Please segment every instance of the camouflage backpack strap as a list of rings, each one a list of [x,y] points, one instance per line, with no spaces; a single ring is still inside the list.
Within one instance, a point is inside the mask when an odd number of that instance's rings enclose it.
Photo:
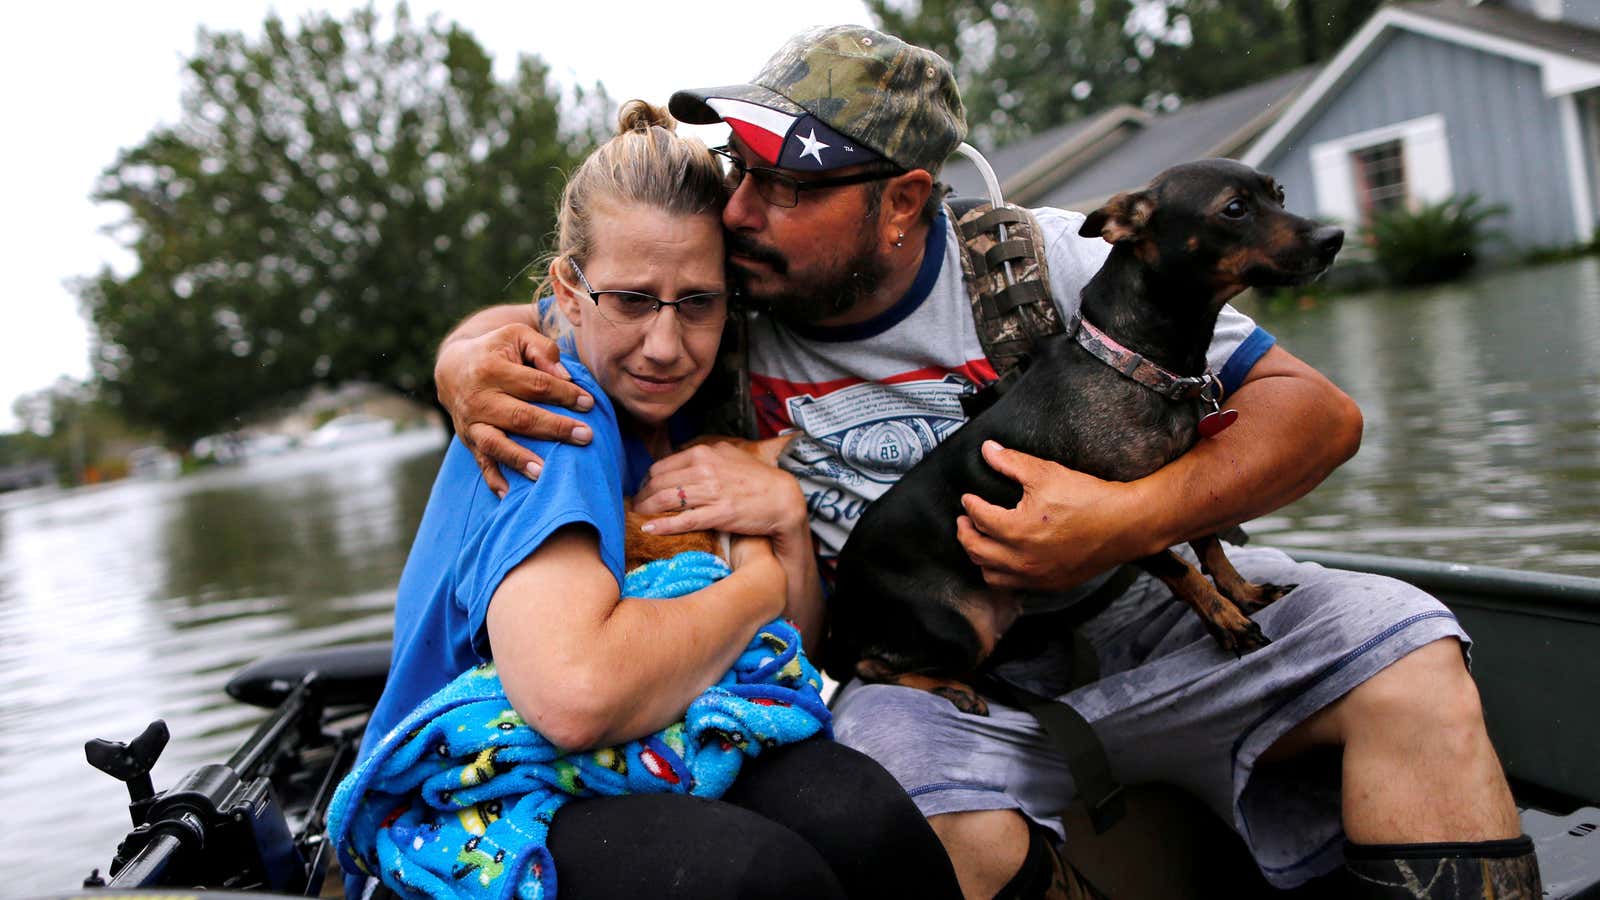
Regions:
[[[963,400],[969,417],[988,406],[1015,381],[1025,367],[1028,356],[1037,341],[1065,330],[1050,290],[1044,243],[1036,220],[1029,210],[1010,204],[995,208],[983,200],[962,199],[949,202],[947,212],[956,228],[962,251],[963,281],[966,286],[977,331],[986,356],[1000,378],[996,383]]]

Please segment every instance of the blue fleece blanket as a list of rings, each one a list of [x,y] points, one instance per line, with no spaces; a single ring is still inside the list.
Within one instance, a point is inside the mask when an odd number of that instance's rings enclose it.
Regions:
[[[545,841],[552,818],[563,805],[574,798],[669,792],[716,799],[732,785],[744,758],[821,733],[831,737],[831,715],[820,697],[821,678],[801,651],[799,632],[780,618],[761,628],[727,674],[688,706],[685,719],[647,737],[619,746],[574,753],[562,751],[526,725],[511,707],[492,663],[481,665],[454,679],[392,730],[338,788],[328,815],[328,832],[346,869],[376,876],[405,898],[511,898],[555,900],[557,874]],[[714,555],[695,552],[644,565],[626,575],[625,596],[669,599],[695,591],[728,574],[728,567]]]

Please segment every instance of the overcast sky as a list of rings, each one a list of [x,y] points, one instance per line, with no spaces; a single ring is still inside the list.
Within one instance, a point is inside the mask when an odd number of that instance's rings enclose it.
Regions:
[[[197,26],[257,34],[269,9],[292,21],[312,10],[327,10],[340,17],[361,4],[175,0],[140,3],[58,1],[10,6],[0,56],[0,108],[8,137],[0,143],[0,169],[8,178],[0,230],[7,288],[0,304],[0,433],[18,427],[10,408],[18,395],[47,387],[60,376],[87,377],[87,329],[65,282],[109,264],[119,272],[131,271],[132,256],[99,231],[117,216],[114,206],[95,206],[87,199],[98,174],[113,161],[119,148],[136,144],[156,125],[177,120],[181,63],[194,49]],[[602,82],[617,102],[637,96],[661,103],[676,88],[732,83],[748,79],[788,36],[812,25],[871,22],[860,0],[808,0],[804,3],[596,0],[462,0],[410,3],[415,20],[435,13],[463,24],[492,53],[499,73],[508,77],[518,52],[543,56],[560,84]]]

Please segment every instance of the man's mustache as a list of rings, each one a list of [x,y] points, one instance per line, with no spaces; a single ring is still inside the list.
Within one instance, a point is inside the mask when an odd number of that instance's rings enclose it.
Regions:
[[[775,249],[759,245],[750,238],[739,233],[731,233],[726,236],[726,247],[729,255],[739,255],[770,265],[777,274],[786,274],[788,266],[786,258]]]

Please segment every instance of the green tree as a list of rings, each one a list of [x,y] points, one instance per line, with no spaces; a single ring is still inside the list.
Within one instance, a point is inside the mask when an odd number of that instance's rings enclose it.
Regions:
[[[1325,61],[1339,51],[1344,43],[1358,31],[1382,4],[1381,0],[1295,0],[1291,5],[1295,12],[1297,33],[1302,51],[1302,61],[1308,63]]]
[[[49,449],[45,438],[30,431],[25,430],[11,433],[0,433],[0,469],[12,466],[24,465],[49,458]]]
[[[23,427],[17,434],[0,435],[0,465],[48,459],[62,484],[76,484],[120,471],[124,454],[131,448],[150,441],[150,435],[129,427],[117,411],[100,400],[91,385],[64,376],[49,387],[20,396],[14,403],[13,410]]]
[[[591,113],[577,129],[562,127],[558,95],[539,60],[523,56],[508,83],[495,78],[490,57],[471,35],[454,25],[415,23],[403,5],[385,22],[369,7],[340,22],[324,14],[307,17],[294,29],[272,15],[256,40],[231,32],[199,32],[196,55],[187,62],[181,120],[120,153],[96,187],[95,200],[123,204],[128,218],[115,229],[137,255],[137,270],[125,277],[106,269],[79,284],[79,295],[97,333],[93,364],[99,392],[131,422],[155,426],[180,443],[228,426],[255,411],[292,400],[309,387],[364,379],[424,399],[432,399],[431,361],[437,342],[459,317],[489,302],[528,298],[529,282],[518,277],[547,241],[563,176],[594,140],[595,109],[609,105],[603,92],[577,92],[579,110]]]
[[[945,55],[955,67],[974,136],[980,143],[996,147],[1123,102],[1156,111],[1222,93],[1332,55],[1380,4],[1376,0],[988,0],[866,0],[870,11],[884,30]]]
[[[1297,35],[1293,10],[1274,0],[1189,0],[1183,3],[1159,3],[1147,16],[1145,30],[1151,33],[1145,46],[1149,51],[1144,72],[1153,92],[1186,100],[1198,100],[1232,90],[1291,69],[1303,61],[1302,47]],[[1165,38],[1156,42],[1157,33]]]
[[[1136,39],[1122,27],[1134,8],[1130,0],[1085,0],[1081,2],[995,2],[991,0],[867,0],[868,8],[883,30],[939,53],[951,62],[960,85],[973,139],[987,145],[1000,145],[1113,104],[1144,102],[1143,80],[1129,75],[1129,68],[1139,66]]]

